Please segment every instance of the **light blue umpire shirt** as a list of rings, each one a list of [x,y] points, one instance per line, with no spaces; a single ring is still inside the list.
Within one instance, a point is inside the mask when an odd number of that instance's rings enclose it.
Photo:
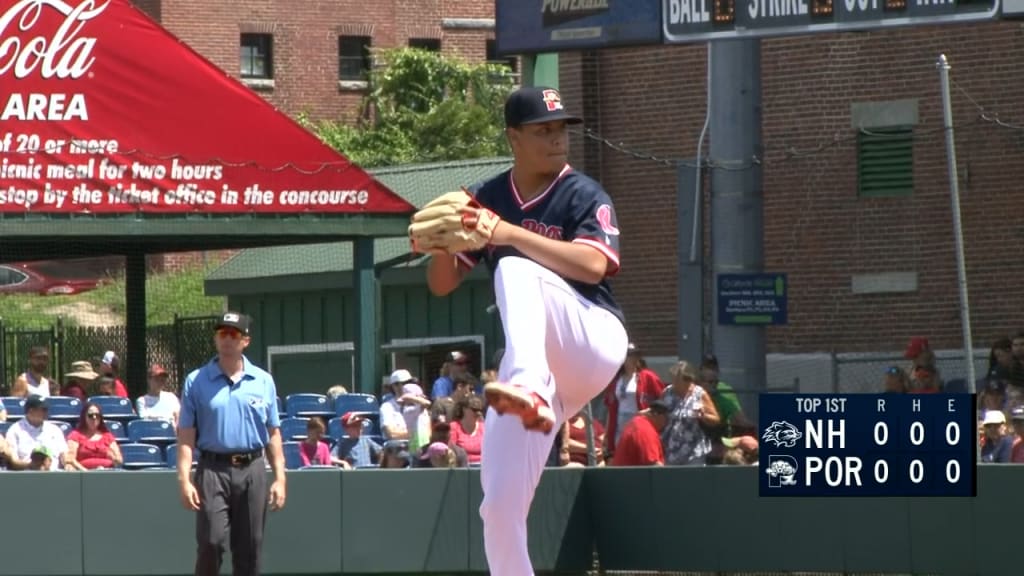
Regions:
[[[183,385],[178,427],[196,428],[196,448],[203,452],[224,453],[228,454],[250,452],[266,448],[269,443],[268,427],[280,427],[280,417],[278,411],[276,385],[271,375],[253,364],[243,355],[243,375],[237,384],[232,384],[230,378],[221,370],[216,357],[189,374]]]

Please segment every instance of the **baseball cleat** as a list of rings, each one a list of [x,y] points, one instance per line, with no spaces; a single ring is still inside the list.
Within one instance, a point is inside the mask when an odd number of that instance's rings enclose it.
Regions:
[[[555,424],[555,414],[549,405],[537,394],[524,387],[493,382],[484,386],[484,394],[490,407],[494,409],[499,415],[510,414],[519,416],[527,430],[540,431],[546,434],[551,432]]]

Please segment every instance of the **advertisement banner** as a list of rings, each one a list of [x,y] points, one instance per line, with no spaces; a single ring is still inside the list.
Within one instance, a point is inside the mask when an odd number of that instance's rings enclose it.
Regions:
[[[125,0],[0,0],[0,213],[409,213],[414,207],[240,83],[196,53]]]
[[[496,0],[496,49],[502,55],[596,49],[618,46],[661,44],[663,38],[661,10],[663,0]]]

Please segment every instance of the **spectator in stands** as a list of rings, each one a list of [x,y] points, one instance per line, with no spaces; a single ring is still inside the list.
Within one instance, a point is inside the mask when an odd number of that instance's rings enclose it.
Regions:
[[[7,430],[6,439],[15,462],[15,467],[25,467],[29,465],[32,451],[41,446],[47,448],[51,454],[58,456],[51,463],[50,470],[57,470],[63,467],[63,461],[67,452],[67,443],[64,435],[60,428],[54,423],[47,421],[48,413],[47,398],[39,395],[30,395],[25,402],[25,417],[20,419]]]
[[[128,391],[120,376],[120,360],[114,351],[107,350],[101,360],[99,372],[103,375],[113,379],[113,383],[114,395],[124,398],[129,398]]]
[[[457,403],[455,408],[454,419],[451,423],[451,444],[463,448],[466,452],[469,463],[475,464],[480,462],[484,433],[484,421],[483,402],[480,396],[472,395],[463,398]]]
[[[430,417],[432,423],[442,422],[449,423],[454,419],[456,401],[451,397],[442,397],[437,399],[431,404],[430,411]]]
[[[476,378],[471,374],[467,372],[453,375],[452,379],[454,387],[451,397],[456,404],[459,400],[475,393],[476,390],[481,388],[481,386]]]
[[[562,428],[562,440],[559,451],[560,456],[559,461],[560,466],[584,467],[589,465],[587,420],[581,410],[565,422]],[[593,419],[593,437],[595,457],[595,466],[604,466],[604,456],[602,448],[605,440],[605,429],[598,419]]]
[[[712,450],[707,459],[708,464],[717,464],[722,462],[722,457],[726,449],[722,442],[722,438],[750,434],[756,434],[756,427],[744,414],[739,398],[731,386],[719,379],[720,369],[716,355],[709,353],[704,356],[699,371],[699,383],[708,393],[721,419],[721,423],[716,426],[704,426],[705,431],[708,435],[712,444]]]
[[[758,460],[759,446],[757,439],[750,435],[738,437],[726,437],[721,440],[726,449],[722,459],[722,464],[727,465],[749,465],[756,464]]]
[[[334,385],[327,390],[326,395],[332,402],[338,397],[349,393],[346,387],[342,385]]]
[[[10,395],[18,397],[27,397],[31,395],[37,395],[45,398],[59,393],[59,385],[45,376],[49,371],[50,354],[48,346],[34,346],[29,350],[28,365],[28,370],[17,376],[11,388]]]
[[[1014,365],[1014,356],[1012,350],[1012,339],[1004,337],[995,341],[991,346],[986,374],[990,378],[994,377],[1000,380],[1008,379]]]
[[[39,446],[32,451],[27,469],[31,471],[49,471],[53,470],[53,456],[51,451],[44,446]]]
[[[1007,432],[1005,413],[999,410],[991,410],[986,412],[981,424],[983,429],[980,450],[980,458],[982,462],[991,463],[1006,463],[1010,462],[1014,444],[1014,437]]]
[[[916,366],[916,360],[921,354],[927,351],[931,351],[930,343],[927,338],[919,336],[915,337],[912,337],[904,353],[904,358],[911,361],[912,366]],[[911,373],[914,371],[911,368]]]
[[[67,437],[67,454],[65,458],[65,469],[70,471],[79,470],[109,469],[119,466],[124,462],[116,439],[106,426],[100,405],[90,402],[86,402],[80,414],[77,426]]]
[[[433,442],[424,448],[420,457],[421,460],[425,461],[425,467],[438,468],[453,468],[457,466],[455,452],[446,444],[442,442]]]
[[[0,436],[0,470],[16,470],[23,469],[24,464],[18,461],[14,456],[10,446],[7,442],[5,437]]]
[[[1012,410],[1011,415],[1012,426],[1014,431],[1014,437],[1011,452],[1010,462],[1015,463],[1024,463],[1024,407],[1017,407]]]
[[[451,440],[451,424],[443,422],[436,422],[433,426],[428,444],[422,447],[418,453],[413,454],[418,457],[413,458],[412,467],[430,467],[429,459],[423,459],[430,445],[439,442],[447,445],[455,455],[456,463],[456,467],[465,467],[469,466],[468,456],[465,450],[460,446],[455,445]]]
[[[671,368],[672,384],[665,392],[662,398],[671,407],[668,424],[663,432],[666,465],[704,465],[712,447],[710,438],[704,427],[716,427],[721,423],[721,419],[714,404],[706,390],[698,384],[698,373],[689,362],[681,361]]]
[[[640,412],[625,425],[619,440],[616,444],[616,452],[609,465],[614,466],[665,466],[665,456],[660,435],[667,425],[670,408],[665,400],[657,399],[652,401],[647,409]]]
[[[979,415],[982,420],[988,410],[996,410],[1004,412],[1008,410],[1006,392],[1007,385],[1005,381],[995,380],[989,379],[985,386],[980,392],[978,400]]]
[[[351,468],[364,467],[379,463],[382,455],[383,447],[371,438],[362,434],[366,413],[356,412],[348,412],[341,417],[341,422],[344,428],[344,433],[347,438],[339,441],[332,450],[332,462],[344,468]]]
[[[175,394],[166,390],[169,379],[169,373],[159,364],[153,364],[149,371],[147,381],[147,393],[139,397],[136,402],[136,412],[140,418],[160,420],[169,422],[176,427],[181,408],[179,399]]]
[[[382,397],[379,411],[382,432],[386,440],[408,440],[409,434],[402,411],[403,407],[397,399],[402,396],[402,387],[407,384],[419,382],[408,370],[398,369],[391,374],[388,380],[387,393]]]
[[[897,366],[891,366],[886,369],[883,386],[884,393],[907,393],[910,389],[910,379],[906,372],[901,368]]]
[[[77,361],[72,363],[69,371],[65,375],[65,385],[60,391],[60,395],[77,398],[83,402],[93,393],[92,390],[96,380],[101,376],[93,370],[92,365],[89,361]]]
[[[428,444],[432,429],[429,409],[432,403],[418,383],[407,383],[402,386],[402,395],[396,400],[402,408],[402,414],[408,434],[409,448],[410,453],[415,453],[423,446]]]
[[[606,453],[614,456],[615,446],[627,423],[640,411],[646,409],[653,400],[661,397],[666,385],[653,371],[648,368],[640,350],[634,343],[629,343],[626,360],[605,391],[604,396],[604,403],[607,409],[606,438]]]
[[[380,463],[380,468],[409,468],[411,465],[411,457],[407,447],[409,442],[402,440],[392,440],[385,443],[382,457]]]
[[[468,373],[468,357],[464,352],[458,351],[451,351],[447,356],[444,364],[442,365],[441,374],[434,382],[431,389],[431,397],[436,398],[447,396],[452,396],[454,391],[454,378],[460,375]]]
[[[307,435],[300,445],[300,456],[303,466],[327,466],[332,464],[330,449],[327,443],[322,440],[326,432],[326,426],[322,418],[313,416],[307,419]]]
[[[929,350],[925,350],[918,355],[914,361],[914,368],[911,375],[912,381],[910,393],[921,394],[929,394],[940,393],[942,390],[942,382],[936,362],[936,358],[933,352]]]

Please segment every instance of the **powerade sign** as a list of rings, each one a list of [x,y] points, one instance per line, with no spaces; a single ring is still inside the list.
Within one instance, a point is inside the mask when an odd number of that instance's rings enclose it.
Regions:
[[[662,20],[662,0],[496,0],[496,51],[502,55],[596,49],[615,46],[660,45],[663,39]]]

